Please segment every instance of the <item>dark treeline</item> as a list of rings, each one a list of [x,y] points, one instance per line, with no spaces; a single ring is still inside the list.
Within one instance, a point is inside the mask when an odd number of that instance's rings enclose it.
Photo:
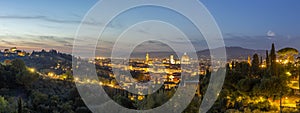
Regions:
[[[47,79],[48,78],[43,78],[36,73],[31,71],[26,67],[24,62],[20,59],[12,60],[10,65],[0,65],[0,113],[39,113],[43,112],[46,113],[70,113],[74,112],[79,113],[88,113],[90,112],[85,105],[81,99],[78,93],[74,83],[72,81],[64,80],[66,81]]]
[[[266,50],[266,58],[264,59],[256,54],[253,55],[251,63],[245,62],[238,62],[232,61],[232,63],[228,63],[226,69],[226,77],[224,83],[223,88],[219,95],[218,99],[214,105],[209,112],[216,112],[214,113],[223,112],[249,112],[277,112],[280,110],[279,106],[274,105],[269,102],[273,102],[278,101],[282,98],[292,96],[299,96],[295,94],[296,90],[291,89],[288,85],[289,81],[294,80],[299,76],[300,69],[299,62],[295,62],[290,60],[291,62],[280,63],[277,58],[274,43],[270,53]],[[200,82],[202,86],[202,93],[205,94],[205,87],[207,87],[209,76],[204,76]],[[293,112],[298,113],[299,110],[292,108],[284,108],[283,110],[286,112]],[[292,101],[297,101],[296,99]]]
[[[277,105],[271,104],[285,97],[297,96],[296,90],[289,87],[290,81],[299,80],[300,66],[298,61],[291,58],[289,52],[293,49],[284,49],[276,52],[274,44],[272,46],[271,51],[266,51],[266,57],[263,58],[257,54],[253,54],[251,62],[239,62],[233,61],[226,66],[226,75],[222,91],[218,94],[218,98],[211,109],[209,111],[210,113],[229,112],[227,113],[236,112],[277,112],[281,109]],[[34,72],[31,72],[25,64],[23,60],[16,59],[7,64],[0,64],[0,113],[38,113],[42,112],[49,113],[88,113],[90,112],[82,100],[71,77],[69,80],[60,80],[43,78],[43,77]],[[104,86],[105,91],[113,100],[121,105],[130,109],[135,109],[142,110],[154,108],[165,104],[173,96],[177,89],[173,88],[167,90],[162,87],[157,92],[139,99],[139,95],[132,94],[127,91]],[[199,79],[200,94],[196,94],[189,105],[184,111],[186,113],[194,113],[199,111],[199,108],[207,89],[210,80],[211,72],[207,71],[206,75],[201,75]],[[113,84],[117,85],[116,81],[110,77],[110,69],[108,68],[96,66],[100,82],[101,81],[105,84]],[[41,54],[58,54],[56,52],[40,52],[37,56],[33,56],[30,58],[39,59],[46,57],[40,57]],[[285,112],[293,112],[298,113],[299,111],[293,108],[281,108]],[[285,59],[289,59],[290,62],[280,63],[278,58]],[[65,61],[63,57],[67,55],[62,55],[60,61]],[[54,55],[53,58],[59,58]]]

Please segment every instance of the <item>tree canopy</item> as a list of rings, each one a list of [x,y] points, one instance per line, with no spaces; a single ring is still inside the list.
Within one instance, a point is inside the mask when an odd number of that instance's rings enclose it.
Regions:
[[[278,51],[277,52],[277,53],[279,57],[279,58],[283,59],[287,59],[291,61],[295,60],[294,59],[294,55],[298,55],[299,53],[297,49],[288,47],[286,48],[284,48]]]

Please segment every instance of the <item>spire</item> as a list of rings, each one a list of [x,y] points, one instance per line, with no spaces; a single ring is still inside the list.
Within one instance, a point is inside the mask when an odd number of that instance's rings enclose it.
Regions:
[[[251,58],[249,54],[248,57],[248,64],[251,65]]]
[[[146,53],[145,64],[147,64],[149,63],[149,53],[148,52]]]

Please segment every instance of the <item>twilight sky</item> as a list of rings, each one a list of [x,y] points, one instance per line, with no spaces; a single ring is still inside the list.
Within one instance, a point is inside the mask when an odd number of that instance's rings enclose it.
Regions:
[[[27,50],[54,49],[64,52],[71,53],[73,40],[78,26],[85,15],[89,10],[98,0],[0,0],[0,49],[2,49],[16,46],[21,49]],[[253,0],[249,1],[233,0],[214,1],[210,0],[200,0],[208,9],[215,18],[223,34],[226,46],[238,46],[255,49],[269,49],[273,41],[278,48],[290,46],[300,49],[300,22],[300,13],[299,0],[291,0],[287,1],[281,0]],[[111,23],[103,39],[101,39],[102,43],[98,48],[105,50],[111,49],[115,32],[119,32],[119,30],[125,30],[125,27],[130,26],[129,23],[133,24],[139,20],[158,18],[173,23],[177,23],[189,36],[196,49],[201,50],[207,48],[202,36],[197,34],[191,24],[187,22],[179,15],[171,11],[164,9],[149,7],[145,7],[138,10],[128,11]],[[162,27],[154,28],[150,22],[146,27],[137,26],[130,31],[129,39],[123,41],[125,48],[127,44],[132,44],[134,39],[140,37],[146,38],[150,36],[167,37],[175,43],[179,43],[178,46],[184,46],[184,42],[180,43],[180,34],[177,34],[175,29],[166,29],[167,27],[161,24]],[[150,46],[145,45],[144,47],[155,47],[152,49],[162,49],[165,45],[161,44],[151,45],[157,42],[148,42]],[[102,25],[95,20],[83,21],[83,24],[94,26]],[[100,17],[106,14],[99,14]],[[166,34],[161,35],[162,31]],[[197,13],[197,11],[191,13]]]

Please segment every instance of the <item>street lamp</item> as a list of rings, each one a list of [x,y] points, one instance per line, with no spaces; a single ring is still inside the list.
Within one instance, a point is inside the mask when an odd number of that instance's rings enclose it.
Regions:
[[[286,72],[287,77],[288,76],[291,76],[292,75],[291,72]]]
[[[33,68],[28,68],[28,70],[32,73],[36,72],[35,71],[35,69]]]
[[[79,78],[77,77],[74,78],[75,81],[79,81]]]
[[[54,75],[54,73],[53,72],[49,72],[48,75],[48,76],[53,77]]]

